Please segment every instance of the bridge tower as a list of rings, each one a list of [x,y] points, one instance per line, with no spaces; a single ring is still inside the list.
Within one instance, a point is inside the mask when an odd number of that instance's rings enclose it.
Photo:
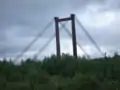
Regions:
[[[72,37],[72,41],[73,49],[73,55],[76,59],[77,57],[77,46],[76,37],[76,33],[75,20],[75,15],[73,14],[71,14],[71,16],[66,18],[62,18],[56,17],[54,18],[55,22],[55,26],[56,36],[56,49],[57,57],[60,57],[61,56],[60,43],[60,36],[59,33],[60,35],[59,30],[59,22],[71,21]]]

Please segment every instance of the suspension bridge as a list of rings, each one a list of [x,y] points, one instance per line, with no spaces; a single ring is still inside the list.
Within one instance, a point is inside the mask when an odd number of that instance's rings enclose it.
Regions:
[[[16,56],[14,60],[18,60],[19,59],[28,51],[29,51],[30,48],[33,44],[34,46],[34,43],[44,35],[45,31],[49,30],[50,26],[54,23],[55,28],[54,28],[55,33],[52,35],[51,36],[47,42],[46,40],[46,42],[38,51],[34,56],[33,54],[33,58],[37,58],[46,48],[55,37],[56,39],[56,54],[59,59],[61,55],[61,50],[60,45],[61,47],[60,41],[60,37],[59,32],[60,34],[61,29],[64,29],[72,40],[73,51],[73,55],[76,59],[78,57],[77,50],[77,45],[88,59],[90,57],[80,43],[80,41],[76,40],[76,23],[78,24],[80,29],[83,30],[83,31],[86,35],[88,38],[92,43],[98,52],[104,57],[106,56],[102,51],[95,40],[94,40],[90,34],[82,24],[78,18],[75,14],[71,14],[70,17],[64,18],[62,18],[56,17],[49,22],[44,28],[45,29],[41,30],[40,31],[32,41],[22,50],[20,54]],[[66,26],[66,23],[63,24],[62,22],[69,22],[67,21],[71,21],[71,26],[72,34],[70,31]],[[62,27],[59,27],[59,23],[60,25]]]

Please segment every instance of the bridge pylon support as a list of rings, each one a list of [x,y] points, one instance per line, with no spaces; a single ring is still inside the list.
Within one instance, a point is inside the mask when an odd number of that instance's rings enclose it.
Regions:
[[[67,21],[71,21],[72,35],[72,39],[73,51],[73,55],[76,59],[77,57],[77,46],[76,37],[76,33],[75,20],[75,15],[73,14],[71,14],[71,16],[66,18],[62,18],[60,19],[57,17],[53,18],[55,19],[55,24],[56,38],[56,49],[57,57],[60,57],[61,55],[60,44],[60,40],[59,27],[59,22]]]

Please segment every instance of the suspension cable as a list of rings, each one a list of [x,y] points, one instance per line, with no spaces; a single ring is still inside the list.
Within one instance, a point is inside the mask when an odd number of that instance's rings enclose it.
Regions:
[[[102,56],[106,56],[105,55],[101,50],[97,44],[94,40],[90,35],[83,25],[82,24],[76,16],[76,20],[79,25],[88,37],[94,45],[99,52],[100,52]]]
[[[38,55],[42,53],[47,47],[53,39],[55,37],[55,33],[54,35],[52,35],[48,41],[44,44],[44,46],[40,49],[39,50],[33,57],[33,59],[37,59]]]
[[[27,52],[25,51],[28,51],[33,44],[40,38],[38,37],[41,37],[46,30],[52,25],[53,21],[52,19],[45,27],[42,31],[40,31],[36,37],[27,45],[19,55],[15,57],[14,61],[17,60]]]
[[[33,59],[37,59],[38,55],[44,51],[53,39],[55,35],[55,34],[52,36],[51,37],[41,49],[39,49],[39,51],[34,55]],[[61,25],[60,29],[63,28]]]
[[[61,25],[65,30],[72,39],[72,34],[70,32],[66,27],[65,24],[60,23]],[[77,40],[77,44],[78,46],[83,52],[87,57],[87,58],[91,58],[90,57],[82,47],[80,44],[80,42],[79,44]]]

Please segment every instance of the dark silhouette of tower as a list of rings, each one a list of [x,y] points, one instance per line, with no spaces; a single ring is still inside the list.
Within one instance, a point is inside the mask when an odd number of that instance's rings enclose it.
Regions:
[[[59,22],[67,21],[71,21],[72,35],[72,39],[73,51],[73,55],[76,59],[77,57],[77,47],[76,43],[77,45],[76,40],[76,34],[75,21],[75,15],[73,14],[71,14],[71,16],[66,18],[62,18],[60,19],[57,17],[53,18],[55,19],[55,23],[56,37],[56,49],[57,57],[60,57],[61,56],[60,45],[60,41],[59,28]]]

